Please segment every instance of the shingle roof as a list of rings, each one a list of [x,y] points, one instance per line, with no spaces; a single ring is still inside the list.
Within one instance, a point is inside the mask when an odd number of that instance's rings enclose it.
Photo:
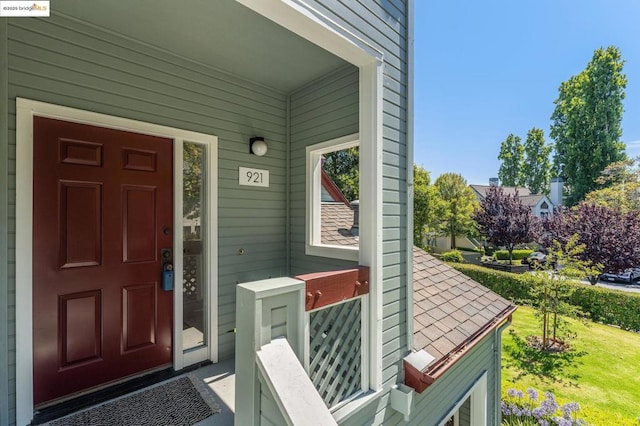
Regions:
[[[504,194],[509,195],[513,195],[517,192],[520,197],[525,196],[532,195],[529,189],[525,187],[512,187],[502,186]],[[484,198],[491,185],[480,185],[472,184],[471,187]]]
[[[532,207],[536,206],[541,199],[545,196],[541,194],[531,194],[533,195],[521,196],[518,197],[521,201],[523,205],[528,207]]]
[[[444,358],[462,344],[494,322],[506,310],[514,305],[460,272],[438,260],[421,249],[414,247],[413,273],[414,301],[414,332],[413,347],[415,351],[424,350],[435,357],[435,363]]]
[[[352,209],[341,202],[331,203],[323,202],[321,205],[321,243],[331,245],[358,246],[358,237],[353,235],[351,231],[354,218],[354,213]]]

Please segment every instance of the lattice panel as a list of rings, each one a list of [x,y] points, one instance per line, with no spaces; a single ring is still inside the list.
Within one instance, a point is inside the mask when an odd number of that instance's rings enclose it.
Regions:
[[[361,389],[361,299],[356,299],[352,301],[343,303],[310,313],[310,367],[309,372],[311,379],[328,407],[332,407]]]
[[[200,300],[201,296],[202,276],[201,259],[201,255],[185,255],[183,258],[183,294],[186,301]]]

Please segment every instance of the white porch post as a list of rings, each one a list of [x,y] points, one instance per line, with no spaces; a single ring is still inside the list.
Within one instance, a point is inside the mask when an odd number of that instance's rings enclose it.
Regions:
[[[235,404],[236,410],[234,420],[235,424],[241,426],[260,425],[260,388],[256,358],[256,351],[276,337],[285,336],[301,362],[304,349],[304,328],[305,282],[297,279],[283,277],[241,284],[237,288],[236,317],[236,385]]]

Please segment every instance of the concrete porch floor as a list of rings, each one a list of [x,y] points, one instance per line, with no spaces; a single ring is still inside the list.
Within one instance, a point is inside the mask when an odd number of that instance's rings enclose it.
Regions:
[[[222,412],[213,415],[200,422],[196,423],[197,426],[234,426],[235,400],[235,360],[231,359],[203,367],[190,373],[202,380],[205,385],[209,388]]]

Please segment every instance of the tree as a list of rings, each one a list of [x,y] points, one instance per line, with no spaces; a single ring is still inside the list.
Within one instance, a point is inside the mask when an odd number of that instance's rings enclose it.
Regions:
[[[566,302],[575,289],[572,283],[575,279],[594,274],[590,262],[581,261],[580,256],[585,250],[584,244],[578,244],[578,235],[575,234],[563,245],[556,240],[549,250],[549,256],[553,257],[559,265],[563,265],[563,268],[557,270],[555,274],[551,274],[547,271],[536,271],[523,277],[531,290],[532,296],[536,298],[536,316],[541,320],[542,332],[540,349],[545,351],[552,350],[559,350],[567,347],[565,339],[569,334],[560,335],[562,331],[567,331],[568,322],[562,318],[563,314],[574,317],[579,313],[578,308]],[[551,264],[547,263],[546,268],[552,268]]]
[[[626,269],[640,265],[640,215],[636,212],[625,213],[605,206],[584,201],[572,209],[558,211],[551,217],[543,221],[543,231],[541,243],[548,248],[557,241],[561,244],[565,245],[575,233],[578,237],[578,244],[583,244],[585,249],[579,256],[580,260],[589,263],[592,267],[593,272],[588,277],[591,284],[595,285],[598,280],[598,274],[604,270],[619,273]]]
[[[478,209],[474,213],[473,217],[477,224],[480,231],[485,237],[487,241],[498,246],[505,246],[509,253],[509,264],[512,264],[512,252],[517,244],[532,242],[536,240],[539,228],[538,218],[534,216],[530,208],[523,205],[516,191],[514,195],[505,194],[501,187],[491,186],[488,190]]]
[[[586,194],[586,200],[597,204],[606,206],[620,211],[624,213],[633,211],[640,212],[640,171],[638,167],[638,159],[633,159],[612,163],[604,169],[597,181],[597,183],[605,187]]]
[[[527,133],[527,138],[524,144],[524,152],[525,158],[522,165],[522,174],[524,178],[524,184],[532,193],[537,194],[543,193],[548,194],[551,175],[551,167],[550,154],[553,146],[545,144],[544,135],[543,131],[537,128],[533,128]]]
[[[359,147],[353,147],[347,149],[331,152],[324,155],[324,159],[323,168],[349,201],[353,201],[359,198]]]
[[[424,245],[424,237],[429,233],[436,232],[444,214],[444,204],[440,198],[438,190],[435,186],[430,184],[430,174],[422,167],[414,164],[414,245],[421,247]]]
[[[522,169],[524,158],[524,148],[521,142],[521,138],[510,133],[507,138],[502,142],[498,158],[502,163],[498,172],[498,176],[503,186],[523,186],[524,182],[522,171]]]
[[[466,181],[461,175],[453,173],[444,173],[437,178],[434,184],[437,187],[440,197],[444,204],[444,220],[446,232],[451,238],[451,249],[456,250],[455,237],[472,230],[473,226],[472,216],[477,200],[472,190],[468,185]]]
[[[554,166],[559,172],[569,190],[568,199],[569,205],[573,205],[584,199],[587,193],[601,187],[595,181],[608,164],[625,159],[624,144],[620,141],[624,99],[627,80],[622,71],[624,62],[618,48],[611,46],[606,49],[600,48],[595,51],[592,59],[584,70],[560,85],[558,97],[554,102],[556,106],[551,118],[552,122],[550,135],[555,141]]]

